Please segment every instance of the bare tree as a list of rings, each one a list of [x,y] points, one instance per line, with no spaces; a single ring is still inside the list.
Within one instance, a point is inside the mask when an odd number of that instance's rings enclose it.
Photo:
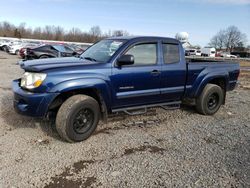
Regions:
[[[21,34],[19,30],[16,28],[14,31],[14,37],[19,38],[21,38]]]
[[[89,32],[90,36],[90,40],[91,42],[95,42],[101,38],[102,32],[99,26],[95,26],[91,27]]]
[[[14,34],[16,27],[12,24],[8,22],[5,21],[1,23],[1,35],[4,36],[9,37],[13,37],[14,35]]]
[[[33,31],[33,35],[32,36],[33,38],[42,39],[42,28],[40,27],[36,27]]]
[[[26,28],[25,34],[26,35],[21,37],[23,38],[33,38],[33,30],[30,26],[29,28]]]
[[[225,45],[226,49],[230,51],[231,53],[233,49],[233,48],[238,47],[242,47],[246,41],[247,40],[246,35],[241,32],[236,26],[231,26],[227,28],[225,32]]]
[[[17,28],[20,34],[20,38],[23,37],[27,37],[26,29],[25,26],[26,28],[26,23],[23,22],[19,24],[18,28]]]
[[[64,40],[64,29],[62,27],[58,26],[54,28],[55,32],[54,30],[55,35],[54,33],[55,37],[54,35],[54,40]]]
[[[78,28],[73,28],[68,31],[65,31],[62,27],[58,26],[54,26],[48,25],[44,27],[37,27],[33,29],[29,27],[26,27],[26,23],[21,23],[17,26],[8,22],[4,21],[5,22],[0,22],[0,36],[10,37],[25,38],[43,39],[48,40],[63,40],[75,42],[91,42],[89,43],[95,42],[106,37],[113,36],[120,36],[129,35],[127,31],[119,30],[115,30],[113,31],[109,30],[109,32],[104,34],[99,26],[94,26],[87,32],[82,30]]]
[[[91,26],[89,33],[94,36],[99,37],[101,36],[102,32],[99,26],[93,26],[92,28]]]
[[[227,28],[227,29],[219,31],[210,41],[209,45],[218,49],[220,49],[224,48],[228,51],[232,52],[233,49],[237,47],[243,47],[245,44],[247,40],[247,39],[246,35],[239,30],[236,26],[231,26]]]
[[[54,39],[53,38],[53,31],[52,26],[47,26],[49,25],[45,26],[43,30],[44,36],[45,37],[50,40]]]
[[[209,44],[209,46],[213,47],[217,49],[221,49],[220,50],[223,48],[226,36],[225,35],[225,30],[222,30],[218,32],[211,40]]]
[[[115,30],[112,32],[112,36],[128,36],[129,34],[127,31],[123,30]]]
[[[66,34],[64,38],[65,38],[65,40],[76,42],[78,41],[82,41],[81,38],[82,34],[83,35],[82,31],[78,28],[74,28],[76,27],[73,28]]]

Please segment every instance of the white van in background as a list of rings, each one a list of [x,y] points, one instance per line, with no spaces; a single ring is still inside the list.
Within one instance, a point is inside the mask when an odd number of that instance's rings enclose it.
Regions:
[[[186,50],[185,51],[185,55],[188,56],[201,56],[201,50],[199,49],[188,49]]]
[[[205,47],[201,49],[201,56],[210,57],[215,57],[216,51],[216,49],[214,48],[209,47]]]

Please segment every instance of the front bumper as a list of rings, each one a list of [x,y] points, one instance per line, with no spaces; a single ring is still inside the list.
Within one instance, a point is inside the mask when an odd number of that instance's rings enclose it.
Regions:
[[[22,89],[19,85],[20,80],[14,80],[12,84],[12,88],[14,93],[14,107],[17,112],[23,115],[25,115],[35,117],[45,117],[47,113],[48,109],[49,106],[58,94],[59,93],[33,93]]]

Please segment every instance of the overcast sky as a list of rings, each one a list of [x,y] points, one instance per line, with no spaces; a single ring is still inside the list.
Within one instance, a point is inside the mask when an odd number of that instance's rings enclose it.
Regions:
[[[8,1],[1,1],[0,6],[0,21],[8,21],[17,25],[21,22],[26,22],[27,25],[32,27],[48,25],[58,25],[68,29],[72,27],[78,27],[83,30],[88,31],[92,25],[99,25],[103,31],[118,29],[123,29],[134,35],[152,35],[174,37],[177,32],[185,31],[189,33],[191,45],[199,44],[203,46],[207,44],[212,36],[221,29],[223,29],[231,25],[237,26],[243,33],[247,34],[248,40],[248,44],[250,44],[250,0],[10,0]]]

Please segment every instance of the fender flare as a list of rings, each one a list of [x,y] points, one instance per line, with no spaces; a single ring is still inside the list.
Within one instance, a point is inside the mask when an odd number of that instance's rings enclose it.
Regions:
[[[223,79],[225,82],[225,87],[227,87],[229,80],[229,74],[225,72],[222,73],[221,71],[220,73],[218,72],[215,73],[207,74],[202,80],[198,86],[198,87],[194,95],[194,97],[198,97],[201,93],[205,87],[208,83],[215,79]]]
[[[108,88],[110,88],[107,82],[104,80],[96,78],[80,78],[82,79],[77,79],[69,80],[62,82],[58,83],[58,84],[53,86],[53,87],[48,89],[48,92],[57,93],[64,93],[77,90],[92,89],[94,89],[95,90],[101,104],[102,118],[104,122],[107,122],[107,118],[108,110],[111,106],[111,90]]]

